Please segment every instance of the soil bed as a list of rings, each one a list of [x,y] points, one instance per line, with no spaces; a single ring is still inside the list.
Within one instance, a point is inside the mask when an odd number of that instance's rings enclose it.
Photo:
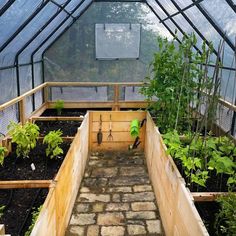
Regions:
[[[92,109],[94,108],[88,109],[80,109],[76,108],[72,109],[64,108],[66,109],[62,109],[61,115],[59,115],[59,116],[73,116],[78,117],[82,115],[83,116],[85,116],[86,112],[90,110],[97,111],[111,111],[111,109],[107,108],[100,108]],[[41,116],[58,116],[58,113],[57,115],[57,113],[56,109],[46,109],[42,114]]]
[[[218,203],[214,202],[197,202],[199,203],[195,203],[195,205],[207,229],[209,234],[212,236],[216,235],[216,230],[214,227],[214,225],[216,217],[216,213],[219,211],[220,207]]]
[[[39,126],[40,130],[40,135],[45,136],[49,132],[51,131],[60,129],[63,133],[62,136],[75,136],[77,132],[77,131],[80,126],[82,122],[80,121],[36,121],[35,124],[37,124]]]
[[[0,180],[21,180],[26,179],[24,180],[39,179],[53,179],[58,171],[70,146],[70,142],[63,142],[61,146],[64,152],[60,159],[59,158],[55,159],[51,159],[46,156],[45,152],[46,146],[41,143],[38,143],[35,149],[30,152],[30,158],[17,158],[15,152],[10,153],[4,160],[4,166],[0,166]],[[31,168],[31,163],[35,163],[34,164],[36,168],[34,171]]]
[[[14,190],[0,190],[0,205],[4,205],[8,207],[6,207],[2,216],[0,222],[5,225],[5,229],[7,234],[11,234],[11,236],[23,236],[30,226],[32,221],[32,217],[31,213],[44,203],[49,189],[16,189]]]

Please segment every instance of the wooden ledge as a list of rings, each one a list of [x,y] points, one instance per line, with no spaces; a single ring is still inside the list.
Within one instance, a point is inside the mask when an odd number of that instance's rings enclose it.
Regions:
[[[195,202],[209,202],[214,201],[220,196],[226,195],[229,193],[227,192],[193,192],[191,193]]]
[[[11,181],[0,181],[0,189],[11,189],[28,188],[49,188],[54,186],[55,184],[53,180],[15,180]]]
[[[41,117],[37,116],[32,116],[30,119],[33,121],[83,121],[84,118],[82,117],[75,117],[59,116],[39,116]]]

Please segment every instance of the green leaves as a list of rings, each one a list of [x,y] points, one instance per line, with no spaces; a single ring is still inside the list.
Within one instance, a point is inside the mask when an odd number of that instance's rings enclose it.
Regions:
[[[5,155],[8,151],[6,147],[4,147],[0,146],[0,164],[3,166]]]
[[[216,235],[223,235],[221,234],[232,236],[230,235],[235,235],[236,229],[236,194],[234,193],[230,193],[225,196],[220,196],[222,197],[217,198],[217,202],[220,204],[221,208],[219,212],[216,216],[216,220],[214,226],[216,230]]]
[[[57,115],[61,115],[61,112],[64,107],[64,101],[62,100],[57,100],[54,106],[54,107],[57,111]]]
[[[9,133],[12,137],[12,142],[17,144],[16,152],[17,156],[18,157],[22,156],[23,158],[28,157],[29,153],[31,149],[35,148],[39,133],[39,127],[35,124],[27,122],[25,125],[18,124],[14,122],[11,121],[9,125],[8,126]]]
[[[44,137],[43,142],[43,143],[48,145],[46,149],[46,156],[50,156],[51,159],[54,158],[58,157],[61,154],[63,154],[63,151],[59,146],[63,141],[61,137],[62,135],[62,131],[60,130],[56,130],[58,131],[51,131]]]

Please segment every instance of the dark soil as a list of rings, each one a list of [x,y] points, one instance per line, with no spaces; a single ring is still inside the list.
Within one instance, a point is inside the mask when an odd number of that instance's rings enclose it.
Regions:
[[[4,167],[0,166],[0,180],[16,180],[29,179],[27,180],[36,179],[53,179],[59,169],[68,150],[70,146],[70,142],[64,142],[61,146],[64,152],[60,159],[59,158],[55,159],[51,159],[46,156],[45,152],[46,146],[39,142],[35,149],[30,152],[30,158],[17,158],[15,152],[13,152],[6,157],[4,161]],[[31,163],[35,163],[34,164],[36,168],[34,171],[31,168]]]
[[[37,124],[39,126],[40,130],[40,135],[45,136],[49,132],[51,131],[60,129],[63,133],[62,136],[75,136],[77,132],[78,128],[81,124],[83,122],[79,121],[36,121],[35,124]]]
[[[58,115],[56,109],[49,109],[45,110],[41,116],[71,116],[80,117],[78,116],[82,115],[84,116],[88,110],[99,111],[110,111],[111,109],[104,108],[100,108],[92,109],[94,108],[88,109],[72,109],[64,108],[66,109],[62,109],[61,115]]]
[[[209,233],[212,236],[216,235],[216,230],[214,227],[215,220],[216,218],[216,214],[219,210],[220,207],[218,203],[214,202],[201,202],[203,203],[197,202],[199,203],[195,203],[195,205]]]
[[[14,190],[0,190],[0,206],[5,205],[6,207],[3,215],[0,220],[0,223],[5,225],[5,229],[6,233],[10,234],[13,236],[23,236],[28,229],[31,224],[32,220],[32,216],[31,215],[32,211],[36,210],[39,206],[43,204],[46,198],[49,189],[16,189]]]

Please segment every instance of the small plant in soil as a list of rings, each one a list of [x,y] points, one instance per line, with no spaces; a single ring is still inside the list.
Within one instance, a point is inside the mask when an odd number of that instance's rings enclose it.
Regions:
[[[0,146],[0,164],[3,165],[4,161],[5,155],[8,151],[6,147],[4,147]]]
[[[236,194],[234,193],[229,193],[228,195],[219,197],[216,201],[220,204],[221,208],[219,212],[216,216],[215,227],[217,236],[218,235],[226,235],[231,236],[236,234]]]
[[[54,107],[57,111],[57,114],[58,116],[61,115],[62,110],[64,107],[64,101],[62,100],[57,100],[54,106]]]
[[[18,157],[22,156],[23,158],[28,157],[29,157],[29,152],[36,147],[36,143],[39,135],[39,127],[35,124],[27,122],[25,125],[18,124],[14,122],[10,122],[10,124],[8,127],[9,134],[11,135],[12,139],[12,143],[16,143],[17,147],[16,146],[16,151],[17,157]]]
[[[39,215],[43,205],[42,205],[36,209],[32,212],[32,219],[31,224],[28,229],[25,233],[25,236],[30,236],[31,233],[33,229]]]
[[[63,143],[62,137],[62,132],[59,130],[55,131],[51,131],[44,137],[43,142],[43,143],[48,145],[46,149],[46,156],[50,156],[51,159],[58,157],[61,154],[63,154],[63,152],[62,148],[59,147],[60,144]]]

